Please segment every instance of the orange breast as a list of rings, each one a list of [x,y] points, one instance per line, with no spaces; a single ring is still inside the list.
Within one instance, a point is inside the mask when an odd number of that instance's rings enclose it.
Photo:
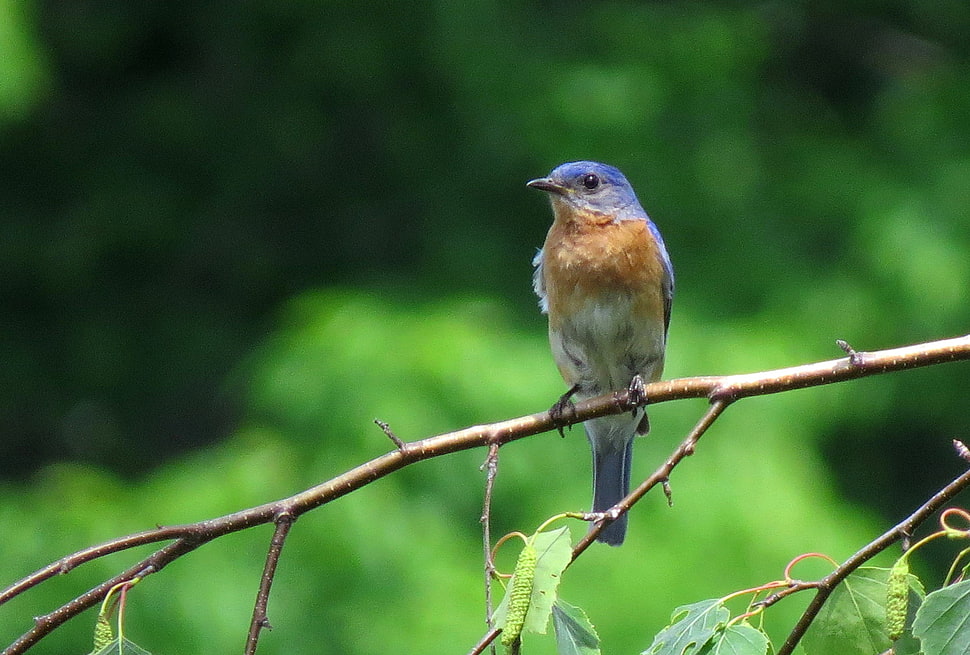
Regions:
[[[587,212],[572,212],[556,207],[556,218],[544,245],[543,273],[551,329],[558,329],[564,318],[581,311],[591,303],[609,303],[612,298],[624,297],[631,317],[646,322],[663,321],[664,307],[662,285],[664,271],[661,255],[645,221],[629,220],[614,222],[608,216]]]

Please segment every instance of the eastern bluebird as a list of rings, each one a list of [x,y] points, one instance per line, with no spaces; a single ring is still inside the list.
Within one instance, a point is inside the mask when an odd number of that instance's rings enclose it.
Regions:
[[[529,181],[528,186],[549,193],[555,218],[543,246],[534,259],[534,285],[542,311],[548,315],[550,344],[555,361],[569,390],[554,408],[561,410],[572,395],[584,399],[658,380],[662,373],[674,285],[673,270],[660,233],[641,206],[631,186],[619,169],[597,162],[583,161],[561,164],[546,177]],[[631,414],[612,415],[585,421],[585,429],[592,449],[594,484],[593,512],[606,511],[629,493],[633,438],[647,433],[650,427],[643,407]],[[628,520],[625,514],[602,530],[597,539],[613,546],[623,543]]]

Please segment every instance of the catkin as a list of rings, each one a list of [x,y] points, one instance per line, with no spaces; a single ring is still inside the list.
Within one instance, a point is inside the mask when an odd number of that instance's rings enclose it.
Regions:
[[[501,636],[502,646],[510,647],[521,634],[530,603],[538,555],[534,546],[527,543],[520,553],[513,573],[505,622]]]
[[[93,652],[97,652],[107,646],[114,641],[114,637],[111,625],[107,616],[100,613],[95,626],[94,635],[94,647]]]
[[[900,638],[904,631],[908,608],[909,591],[908,578],[909,571],[908,558],[902,556],[893,566],[890,572],[887,585],[887,602],[886,606],[887,630],[889,638],[894,641]]]

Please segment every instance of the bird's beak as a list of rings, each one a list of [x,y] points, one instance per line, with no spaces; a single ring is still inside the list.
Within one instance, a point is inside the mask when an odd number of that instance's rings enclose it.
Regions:
[[[527,184],[528,187],[559,195],[566,195],[567,188],[550,178],[540,178],[529,181]]]

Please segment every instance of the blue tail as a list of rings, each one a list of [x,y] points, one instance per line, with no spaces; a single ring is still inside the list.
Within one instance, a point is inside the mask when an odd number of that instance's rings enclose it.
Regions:
[[[594,487],[593,512],[601,512],[609,509],[629,493],[634,433],[632,429],[626,439],[604,438],[611,435],[598,435],[598,426],[590,429],[589,421],[586,427],[593,455],[593,481]],[[614,546],[618,546],[623,543],[627,528],[627,516],[625,513],[604,529],[597,537],[598,541]]]

